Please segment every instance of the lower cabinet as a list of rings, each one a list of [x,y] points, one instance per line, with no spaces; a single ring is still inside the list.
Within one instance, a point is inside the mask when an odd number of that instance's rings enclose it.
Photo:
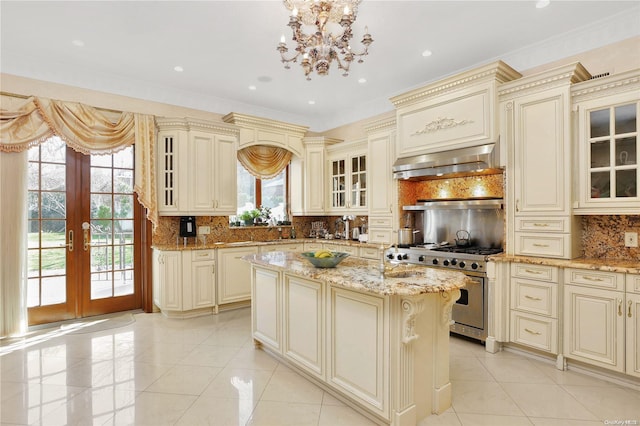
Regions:
[[[625,311],[624,274],[566,268],[564,272],[565,277],[564,296],[564,354],[566,358],[579,360],[590,364],[620,372],[625,372]]]
[[[153,284],[154,302],[163,314],[169,317],[188,317],[213,313],[216,304],[215,295],[215,250],[194,250],[176,251],[154,250],[153,255],[154,260],[153,267]]]
[[[283,336],[283,354],[293,362],[313,374],[321,378],[324,377],[325,369],[324,348],[324,285],[320,282],[284,274],[284,294],[283,309],[284,313]]]
[[[252,268],[252,294],[253,298],[252,309],[252,330],[254,337],[260,340],[264,345],[269,347],[275,351],[280,352],[282,340],[281,318],[282,308],[281,287],[280,282],[281,280],[279,272],[263,268]]]
[[[625,316],[626,325],[626,373],[640,378],[640,275],[635,275],[627,274],[626,279]]]
[[[217,304],[221,305],[238,302],[251,301],[251,264],[241,259],[244,256],[258,253],[258,246],[255,247],[239,247],[219,249],[217,254],[218,266],[217,293]]]

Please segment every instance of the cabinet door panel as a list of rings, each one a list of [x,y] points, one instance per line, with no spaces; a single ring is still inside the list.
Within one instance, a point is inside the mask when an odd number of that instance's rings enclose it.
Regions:
[[[253,336],[262,343],[267,345],[279,352],[281,348],[281,288],[279,284],[279,273],[277,272],[264,269],[256,269],[252,268],[253,280],[252,297],[254,301],[252,304],[252,328]]]
[[[384,364],[386,343],[384,337],[384,299],[372,296],[332,287],[331,292],[331,304],[329,324],[331,366],[328,379],[333,385],[346,391],[370,405],[381,410],[385,409],[383,392],[385,379]],[[335,326],[340,323],[340,327]]]
[[[161,256],[161,267],[163,278],[161,281],[161,309],[174,310],[182,310],[183,306],[182,295],[182,289],[183,285],[182,278],[182,258],[180,252],[164,252]]]
[[[191,306],[186,306],[186,300],[185,303],[184,309],[194,309],[207,307],[211,307],[215,305],[215,263],[211,261],[196,261],[191,263]]]
[[[225,214],[236,215],[237,197],[236,166],[237,161],[236,156],[236,142],[235,138],[226,136],[216,136],[215,167],[215,209],[217,214]]]
[[[640,294],[626,294],[626,301],[625,311],[626,321],[626,373],[639,377],[640,377]]]
[[[190,135],[190,164],[187,166],[191,174],[190,184],[188,188],[181,188],[191,193],[191,208],[195,211],[211,212],[214,207],[214,168],[212,164],[214,160],[214,152],[215,136],[202,132],[192,132]]]
[[[624,371],[624,293],[566,285],[565,289],[564,308],[565,319],[564,336],[564,350],[566,358],[572,358],[620,372]]]
[[[285,275],[284,296],[284,355],[290,358],[293,362],[320,377],[324,377],[324,359],[323,354],[324,348],[323,343],[324,339],[323,314],[323,283],[309,280],[293,276]]]
[[[251,296],[251,267],[249,263],[242,260],[242,256],[258,253],[258,247],[252,247],[250,248],[231,248],[218,250],[218,279],[217,283],[218,295],[218,305],[229,303],[250,300]]]

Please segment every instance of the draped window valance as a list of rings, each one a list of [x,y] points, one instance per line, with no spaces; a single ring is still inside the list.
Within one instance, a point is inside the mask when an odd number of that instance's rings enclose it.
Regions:
[[[109,117],[97,109],[83,104],[36,97],[30,97],[14,111],[0,110],[0,152],[22,152],[45,141],[53,135],[60,137],[69,146],[76,151],[89,155],[111,154],[135,144],[135,188],[139,201],[147,210],[147,217],[156,227],[158,220],[156,201],[154,156],[155,136],[155,116],[125,112],[118,113],[113,117]]]
[[[283,171],[290,161],[292,156],[291,152],[283,148],[264,145],[254,145],[242,149],[237,152],[237,157],[240,162],[250,174],[260,179],[270,179],[275,177]]]

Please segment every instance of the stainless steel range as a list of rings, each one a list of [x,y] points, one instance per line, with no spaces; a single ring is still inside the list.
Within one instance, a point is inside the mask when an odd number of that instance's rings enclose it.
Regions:
[[[426,241],[434,241],[410,246],[398,246],[388,249],[385,253],[387,261],[395,263],[403,262],[431,267],[459,270],[472,279],[473,283],[462,289],[460,298],[452,308],[452,318],[454,323],[451,327],[452,332],[474,338],[484,342],[487,336],[488,328],[487,284],[486,265],[488,256],[502,252],[504,233],[504,216],[501,198],[468,200],[425,201],[415,206],[404,206],[405,211],[414,212],[416,228],[420,230]],[[460,230],[464,230],[463,238],[459,238]]]

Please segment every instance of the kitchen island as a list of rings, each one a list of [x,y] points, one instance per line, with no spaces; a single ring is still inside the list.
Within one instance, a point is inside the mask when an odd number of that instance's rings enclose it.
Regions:
[[[380,262],[352,257],[346,259],[335,268],[315,268],[297,252],[268,252],[243,257],[252,264],[252,333],[256,345],[269,352],[324,389],[378,423],[396,425],[413,425],[428,415],[445,411],[451,404],[451,384],[449,378],[449,329],[452,306],[460,296],[460,290],[469,280],[463,273],[413,265],[387,266],[384,275],[380,270]]]

